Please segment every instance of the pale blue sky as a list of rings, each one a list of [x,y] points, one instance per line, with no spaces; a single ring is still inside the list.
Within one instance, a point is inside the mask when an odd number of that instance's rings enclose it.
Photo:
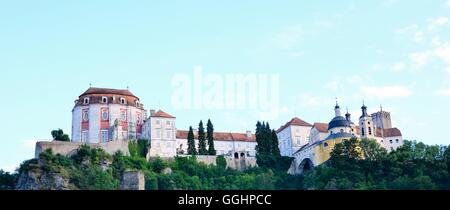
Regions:
[[[363,98],[371,112],[378,111],[380,103],[391,113],[393,124],[401,129],[405,138],[418,140],[431,144],[450,144],[446,131],[448,126],[450,97],[450,0],[421,1],[392,0],[380,1],[285,1],[163,1],[48,1],[0,1],[0,88],[2,92],[2,102],[0,129],[0,169],[13,170],[21,161],[34,157],[34,142],[38,139],[49,139],[51,129],[62,128],[70,134],[73,101],[92,84],[100,87],[123,88],[129,85],[132,92],[139,96],[147,109],[160,108],[177,117],[177,128],[186,129],[190,125],[196,125],[200,119],[212,119],[217,130],[243,132],[254,129],[255,121],[262,120],[252,110],[176,110],[170,102],[174,89],[170,81],[176,73],[192,74],[195,65],[202,65],[204,74],[212,73],[223,75],[228,72],[241,73],[278,74],[280,78],[280,115],[269,121],[275,129],[296,115],[309,122],[328,122],[333,116],[334,97],[338,97],[342,107],[348,106],[356,121]]]

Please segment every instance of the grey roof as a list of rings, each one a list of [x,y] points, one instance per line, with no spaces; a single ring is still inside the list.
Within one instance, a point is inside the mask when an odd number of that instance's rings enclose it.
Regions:
[[[350,127],[350,122],[348,120],[341,116],[337,116],[333,118],[330,122],[328,126],[328,130],[329,130],[336,127]]]
[[[338,138],[349,138],[356,137],[352,134],[348,133],[334,133],[336,134],[332,134],[328,136],[325,140],[333,139]]]

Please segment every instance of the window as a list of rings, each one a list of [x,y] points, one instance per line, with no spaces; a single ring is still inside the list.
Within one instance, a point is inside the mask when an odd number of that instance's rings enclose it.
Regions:
[[[120,98],[120,103],[122,104],[126,104],[126,100],[124,98]]]
[[[88,131],[83,131],[81,137],[81,142],[87,142],[88,138]]]
[[[392,138],[391,140],[388,141],[392,144],[393,142]]]
[[[161,130],[160,129],[156,129],[156,138],[161,138]]]
[[[333,134],[333,131],[330,131],[330,134]]]
[[[172,123],[170,121],[166,121],[166,125],[170,125]]]
[[[86,110],[84,111],[83,112],[82,117],[83,121],[87,122],[89,119],[88,111]]]
[[[160,125],[160,120],[156,120],[156,124],[159,125]]]
[[[397,142],[395,143],[399,143],[399,139],[394,140]]]
[[[385,141],[381,140],[382,143]]]
[[[102,120],[106,121],[107,120],[109,119],[109,114],[107,110],[103,110],[102,113]]]
[[[344,130],[342,129],[339,130],[341,131],[339,132],[344,133]]]
[[[101,142],[105,142],[109,141],[108,130],[101,130]]]
[[[137,117],[137,124],[141,124],[141,116],[139,114]]]
[[[138,101],[136,101],[136,107],[140,107],[140,102]]]
[[[171,138],[171,131],[167,131],[166,134],[166,138],[169,139]]]
[[[324,145],[324,147],[328,147],[328,143],[324,143],[323,147]]]
[[[372,131],[371,127],[368,127],[369,135],[372,135]]]
[[[121,111],[121,119],[124,123],[126,121],[127,115],[126,117],[126,112],[125,111]]]
[[[368,122],[368,125],[370,125],[370,122]]]
[[[89,104],[89,98],[84,98],[84,104]]]
[[[107,97],[102,97],[102,103],[107,103],[108,101]]]
[[[364,136],[365,134],[365,129],[363,128],[361,128],[361,135]]]

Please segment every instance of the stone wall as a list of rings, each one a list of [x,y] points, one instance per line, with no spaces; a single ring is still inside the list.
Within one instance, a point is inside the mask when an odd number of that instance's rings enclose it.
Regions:
[[[77,142],[52,141],[40,141],[36,143],[35,152],[35,157],[38,158],[40,153],[48,149],[52,149],[54,154],[69,155],[73,154],[77,151],[80,146],[85,144],[93,148],[102,148],[106,152],[111,155],[118,151],[120,151],[127,155],[129,154],[128,147],[128,140],[120,140],[118,141],[114,141],[102,143],[97,143],[89,144]]]
[[[121,190],[145,190],[145,180],[144,175],[142,171],[125,171],[122,178],[121,186]]]
[[[255,157],[246,157],[234,158],[231,156],[224,156],[225,159],[227,164],[227,167],[233,169],[242,171],[248,168],[257,166]],[[198,162],[200,162],[209,165],[216,165],[216,160],[217,156],[197,155],[199,156],[196,156]],[[189,155],[180,155],[178,156],[185,157],[192,157]]]

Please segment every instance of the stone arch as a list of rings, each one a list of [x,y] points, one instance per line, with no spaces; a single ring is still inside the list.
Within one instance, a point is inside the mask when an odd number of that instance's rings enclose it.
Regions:
[[[300,164],[299,164],[297,168],[297,172],[298,174],[302,174],[304,171],[308,171],[313,169],[314,167],[314,165],[310,158],[306,158],[302,160]]]

